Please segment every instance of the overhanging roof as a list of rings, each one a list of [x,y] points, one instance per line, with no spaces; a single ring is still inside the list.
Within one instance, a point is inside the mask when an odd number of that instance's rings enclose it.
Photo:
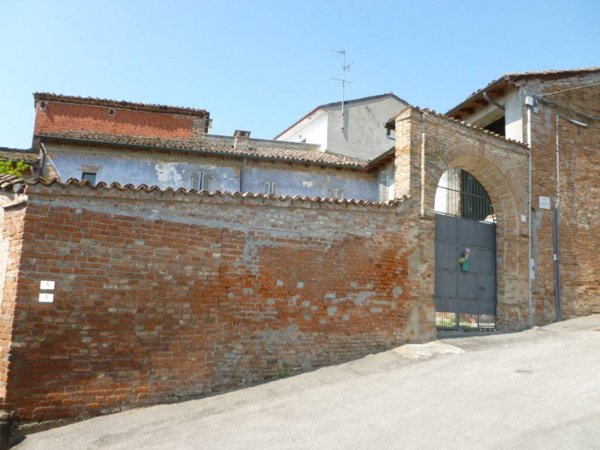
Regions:
[[[554,70],[526,72],[508,73],[495,80],[491,81],[488,85],[474,92],[462,102],[449,110],[446,114],[456,118],[460,117],[462,112],[468,112],[468,108],[485,105],[488,103],[484,98],[482,93],[486,92],[492,95],[502,92],[508,86],[515,85],[520,81],[531,79],[543,78],[545,80],[551,80],[576,76],[586,75],[592,73],[600,73],[600,67],[585,68],[562,70]]]

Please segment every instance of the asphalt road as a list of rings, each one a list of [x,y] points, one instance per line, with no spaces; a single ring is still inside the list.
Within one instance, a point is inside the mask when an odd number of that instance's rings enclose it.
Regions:
[[[223,449],[348,448],[361,449],[404,448],[485,449],[489,448],[516,449],[600,449],[600,314],[513,334],[450,339],[423,346],[406,346],[348,363],[226,394],[182,403],[137,409],[30,435],[15,448],[20,450],[43,449]]]

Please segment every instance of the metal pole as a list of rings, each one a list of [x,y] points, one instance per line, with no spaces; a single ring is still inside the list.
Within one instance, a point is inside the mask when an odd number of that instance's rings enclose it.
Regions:
[[[559,219],[560,197],[560,153],[559,130],[559,114],[555,114],[556,140],[555,145],[556,153],[556,186],[555,201],[553,213],[553,252],[554,267],[555,289],[555,301],[556,321],[561,321],[561,303],[560,280],[559,238]]]
[[[533,328],[534,322],[534,311],[532,289],[533,272],[532,255],[532,144],[531,121],[531,112],[532,106],[528,104],[527,111],[527,143],[529,152],[528,153],[528,184],[527,207],[528,231],[528,293],[529,315],[529,326]]]

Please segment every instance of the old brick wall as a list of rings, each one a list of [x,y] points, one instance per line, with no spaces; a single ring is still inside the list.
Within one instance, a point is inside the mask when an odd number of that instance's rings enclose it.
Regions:
[[[415,216],[410,199],[390,206],[270,198],[109,189],[38,184],[27,187],[28,202],[24,223],[12,338],[18,344],[11,351],[6,404],[11,405],[20,421],[35,421],[86,416],[144,404],[204,394],[355,358],[407,342],[428,340],[435,336],[432,299],[421,294],[423,281],[416,276],[423,260],[421,230],[426,227]],[[56,281],[54,303],[38,303],[41,280]]]
[[[53,101],[47,101],[45,108],[41,108],[40,101],[36,105],[36,112],[34,130],[34,135],[47,134],[83,130],[87,132],[94,132],[110,134],[142,136],[165,138],[185,139],[204,132],[205,124],[204,118],[191,115],[149,111],[143,111],[114,107],[83,104],[76,104]],[[114,115],[109,114],[110,109],[114,110]]]
[[[542,83],[533,81],[526,86],[527,91],[545,95],[543,99],[547,101],[540,104],[538,112],[532,114],[533,194],[534,222],[534,256],[536,263],[536,279],[533,284],[536,303],[536,322],[544,323],[554,320],[556,316],[555,305],[552,210],[539,208],[539,196],[545,196],[554,201],[556,193],[556,114],[559,114],[560,182],[561,196],[559,226],[562,310],[564,318],[600,312],[600,265],[598,255],[600,244],[600,125],[598,121],[577,113],[579,111],[591,116],[600,117],[600,86],[589,86],[598,82],[598,77],[586,76]],[[566,120],[572,119],[589,124],[585,129]]]
[[[1,225],[0,248],[0,298],[2,302],[0,306],[0,399],[6,399],[10,349],[20,344],[12,340],[13,320],[16,296],[17,277],[20,258],[23,230],[23,221],[25,213],[25,204],[18,202],[12,206],[6,206],[10,203],[15,203],[13,198],[2,198],[3,208],[0,208],[0,221]]]
[[[463,124],[444,116],[412,108],[408,108],[396,118],[396,192],[418,200],[421,218],[435,221],[434,208],[436,189],[440,178],[445,171],[455,167],[464,169],[474,175],[485,188],[491,199],[497,219],[496,235],[497,245],[497,327],[508,331],[528,327],[530,312],[527,289],[528,228],[521,216],[527,214],[527,150],[523,145]],[[432,226],[426,234],[422,272],[432,280],[425,288],[434,296],[433,276],[435,268],[434,240],[436,231]]]

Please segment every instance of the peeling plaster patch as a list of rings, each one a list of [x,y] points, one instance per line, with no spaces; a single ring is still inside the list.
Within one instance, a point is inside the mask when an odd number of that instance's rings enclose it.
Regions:
[[[336,297],[336,293],[326,293],[324,296],[325,299],[335,299]]]
[[[291,306],[295,306],[297,305],[297,301],[299,297],[298,295],[294,295],[296,296],[292,296],[288,303],[290,307]]]
[[[270,305],[274,305],[275,303],[275,299],[271,298],[267,299],[267,304]]]
[[[372,313],[379,313],[383,312],[383,309],[380,307],[374,307],[370,308],[370,310]]]
[[[255,291],[251,288],[244,288],[243,291],[244,294],[251,294]]]
[[[399,297],[402,293],[403,291],[402,287],[398,286],[396,286],[395,288],[394,286],[392,293],[395,298]]]
[[[296,286],[298,289],[302,289],[304,287],[304,283],[300,281],[301,282],[298,282]]]
[[[177,170],[177,163],[172,163],[158,162],[155,167],[157,177],[160,183],[167,186],[172,186],[179,185],[183,181],[183,177],[181,175]]]
[[[337,311],[337,307],[333,306],[335,307],[331,307],[327,308],[327,312],[329,316],[333,316],[335,315]]]
[[[303,316],[306,321],[310,321],[312,319],[312,315],[310,314],[304,314]]]
[[[302,306],[307,307],[311,306],[310,305],[310,302],[306,300],[302,302]]]
[[[348,321],[350,318],[349,314],[345,313],[347,314],[343,314],[342,318],[344,321]]]
[[[276,283],[276,285],[281,287],[282,285],[283,287],[284,283],[282,280],[277,280]]]
[[[319,324],[323,325],[324,324],[327,322],[326,319],[319,319]]]
[[[305,187],[309,187],[309,188],[314,186],[314,182],[310,181],[303,181],[302,184]]]

